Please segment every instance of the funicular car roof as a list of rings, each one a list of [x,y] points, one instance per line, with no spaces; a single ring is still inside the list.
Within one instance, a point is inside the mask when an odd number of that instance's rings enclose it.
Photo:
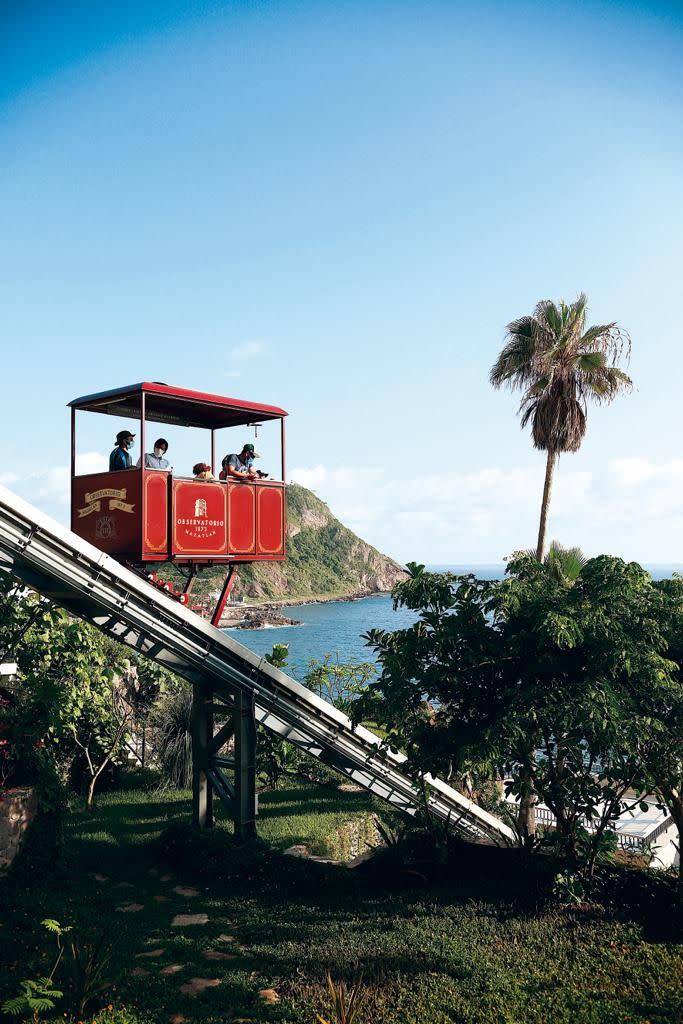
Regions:
[[[238,399],[174,387],[158,382],[141,382],[128,386],[109,390],[77,398],[69,403],[70,408],[128,418],[140,418],[143,393],[145,397],[145,418],[156,422],[187,426],[215,429],[286,417],[287,411],[274,406],[257,404]]]

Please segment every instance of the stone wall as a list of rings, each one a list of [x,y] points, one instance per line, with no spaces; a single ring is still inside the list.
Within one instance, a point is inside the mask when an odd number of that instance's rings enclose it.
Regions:
[[[354,818],[340,825],[324,838],[314,843],[310,849],[304,845],[291,846],[285,853],[291,856],[329,863],[344,864],[351,867],[360,858],[364,859],[373,850],[384,845],[377,826],[377,814],[368,813]]]
[[[25,835],[36,815],[37,801],[34,791],[29,788],[16,788],[0,792],[0,874],[4,873],[9,867],[19,851]]]

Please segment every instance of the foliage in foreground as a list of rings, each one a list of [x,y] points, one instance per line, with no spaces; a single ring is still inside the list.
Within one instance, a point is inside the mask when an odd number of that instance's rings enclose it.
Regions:
[[[671,811],[683,836],[683,688],[682,665],[683,579],[656,584],[641,566],[605,556],[589,560],[572,583],[526,554],[510,561],[504,581],[485,581],[469,576],[427,573],[423,566],[410,564],[410,578],[395,589],[395,603],[419,613],[414,626],[393,632],[373,630],[366,637],[380,658],[381,673],[357,702],[353,714],[376,720],[385,728],[389,744],[407,753],[411,767],[441,775],[475,795],[484,791],[506,770],[508,791],[519,798],[543,801],[556,817],[555,846],[572,869],[582,863],[591,874],[599,857],[609,853],[610,827],[623,810],[640,802],[628,793],[653,791]]]
[[[0,660],[17,661],[20,680],[13,693],[0,694],[4,707],[5,728],[0,756],[0,782],[6,786],[30,784],[38,786],[43,807],[50,809],[61,800],[59,783],[84,789],[88,808],[93,809],[96,787],[108,771],[122,760],[126,742],[135,721],[146,716],[171,676],[147,659],[131,655],[119,644],[0,572]]]
[[[334,1014],[334,1024],[356,1024],[362,1007],[362,975],[359,980],[347,987],[343,981],[335,983],[328,972],[326,979],[328,990]],[[328,1020],[317,1014],[318,1024],[331,1024]]]
[[[77,923],[84,942],[95,943],[105,927],[115,939],[111,971],[116,987],[102,993],[91,1005],[97,1024],[167,1024],[172,1014],[215,1022],[238,1018],[294,1024],[315,1020],[316,1012],[334,1024],[326,975],[348,989],[360,982],[363,1004],[357,1024],[501,1024],[635,1024],[649,1019],[657,1024],[678,1024],[680,1006],[681,948],[676,942],[670,915],[671,881],[654,873],[607,868],[602,900],[559,907],[551,895],[552,873],[543,872],[544,858],[530,862],[523,851],[454,845],[448,864],[429,868],[422,860],[393,864],[390,851],[354,872],[282,856],[262,845],[254,858],[235,848],[222,822],[210,846],[219,845],[201,861],[201,843],[172,860],[174,879],[161,882],[167,863],[159,859],[158,833],[171,816],[179,822],[189,818],[189,798],[134,789],[102,794],[93,816],[77,810],[69,819],[68,873],[58,880],[0,888],[0,901],[7,910],[7,926],[0,930],[0,1002],[17,991],[15,978],[41,975],[48,945],[37,923],[46,915]],[[261,807],[263,835],[303,835],[316,794],[308,785],[296,818],[290,817],[296,794],[290,788],[265,795]],[[192,912],[206,911],[210,922],[197,931],[168,928],[172,914],[186,911],[187,901],[172,890],[179,883],[201,890],[192,901]],[[234,960],[213,962],[207,975],[206,948],[226,949],[220,941],[228,922],[235,922]],[[143,888],[145,909],[133,916],[116,912],[124,897],[121,882]],[[193,998],[181,993],[180,984],[191,976],[219,978],[221,985]],[[277,1005],[262,1004],[257,995],[260,988],[275,988],[281,999]],[[187,965],[176,981],[160,974],[173,962]],[[160,946],[166,951],[158,959],[139,961],[136,954]],[[62,1002],[49,1018],[57,1024],[72,1004]],[[136,979],[130,969],[142,962],[149,975]],[[336,794],[354,807],[363,794]],[[98,883],[91,871],[108,875],[109,883]],[[327,801],[333,797],[326,787],[321,795]],[[21,963],[21,975],[8,969]]]
[[[73,1017],[82,1018],[87,1008],[112,982],[107,972],[111,961],[111,947],[102,937],[94,944],[80,938],[74,931],[72,926],[62,926],[57,920],[48,918],[41,921],[41,927],[56,937],[56,957],[49,975],[35,979],[25,979],[20,982],[20,994],[2,1003],[3,1012],[25,1019],[29,1014],[35,1023],[47,1011],[55,1009],[55,1002],[64,996],[64,990],[56,987],[55,976],[64,961],[65,953],[70,974],[66,981]]]
[[[171,787],[181,789],[191,788],[192,782],[192,691],[190,687],[182,685],[165,693],[151,710],[150,723],[154,732],[154,750],[156,763],[160,773],[162,787]]]

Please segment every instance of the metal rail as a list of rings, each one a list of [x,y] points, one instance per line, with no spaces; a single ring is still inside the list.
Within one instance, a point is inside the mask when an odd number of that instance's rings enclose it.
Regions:
[[[322,761],[384,800],[412,815],[421,807],[420,784],[401,770],[405,757],[386,748],[379,738],[361,726],[354,726],[348,717],[258,656],[57,523],[0,485],[0,568],[91,624],[198,686],[209,686],[214,693],[241,693],[253,700],[256,721]],[[512,829],[440,780],[425,773],[430,814],[464,837],[507,845],[516,842]]]

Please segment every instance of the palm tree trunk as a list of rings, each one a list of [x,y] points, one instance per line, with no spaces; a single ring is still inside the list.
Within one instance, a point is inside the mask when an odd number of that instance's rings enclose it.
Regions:
[[[552,487],[554,469],[557,457],[556,451],[548,449],[546,469],[541,511],[536,555],[537,561],[542,562],[544,557],[545,549],[547,521],[549,507]]]

